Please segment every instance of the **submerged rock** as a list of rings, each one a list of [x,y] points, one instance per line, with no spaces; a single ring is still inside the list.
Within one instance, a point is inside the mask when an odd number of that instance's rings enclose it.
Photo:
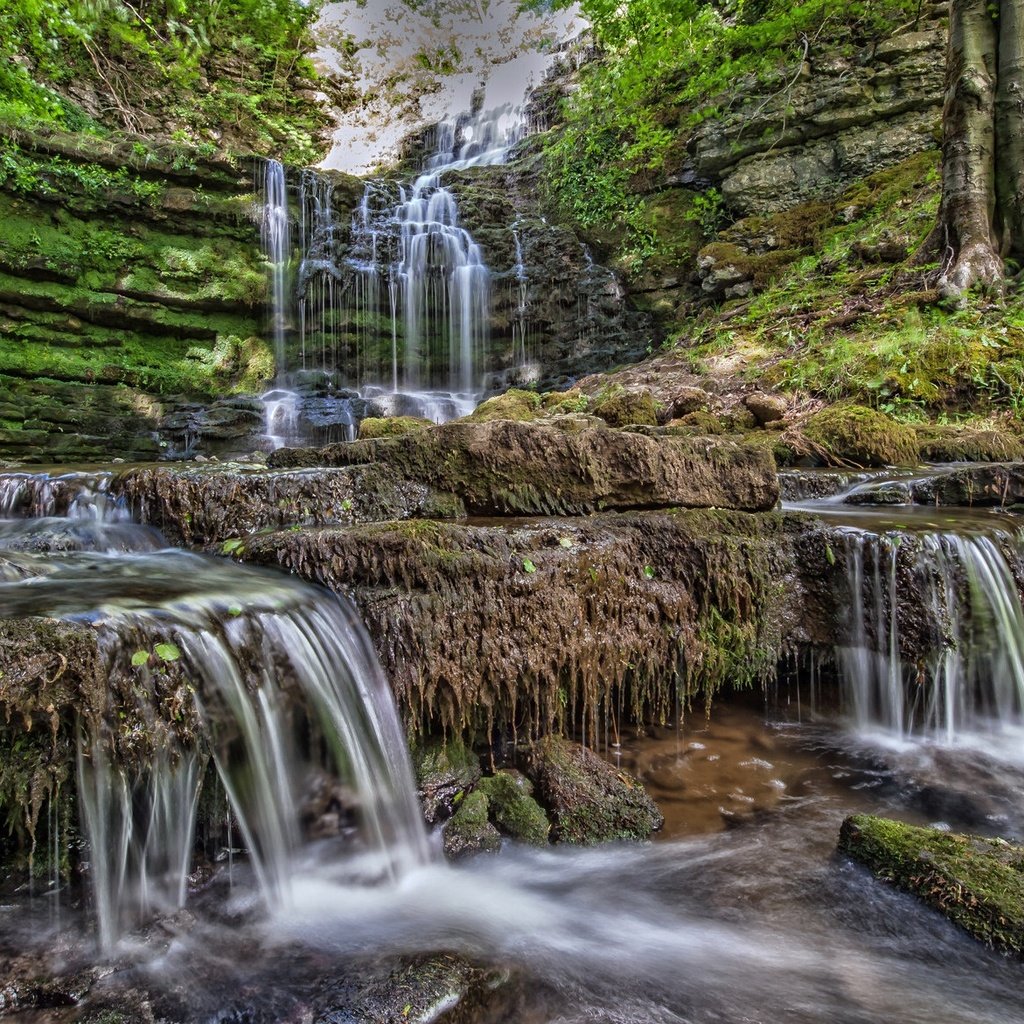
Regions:
[[[600,510],[667,507],[709,507],[761,510],[771,509],[779,498],[774,463],[769,453],[760,447],[723,439],[674,437],[657,439],[630,432],[593,428],[567,433],[547,424],[497,421],[450,423],[404,436],[333,445],[320,449],[283,449],[271,455],[270,464],[276,467],[299,467],[385,464],[400,477],[458,497],[471,515],[583,514]]]
[[[477,790],[464,797],[443,830],[443,845],[446,856],[451,860],[459,860],[474,854],[497,851],[501,844],[500,832],[489,822],[489,801],[484,792]]]
[[[854,815],[843,821],[838,848],[870,869],[875,875],[918,897],[979,940],[1003,952],[1024,957],[1024,848],[1002,840],[955,834],[868,815]]]
[[[527,772],[536,784],[540,799],[551,814],[553,839],[558,842],[589,845],[619,840],[645,840],[665,822],[662,814],[639,782],[626,773],[618,770],[584,747],[551,734],[531,747],[527,757]]]

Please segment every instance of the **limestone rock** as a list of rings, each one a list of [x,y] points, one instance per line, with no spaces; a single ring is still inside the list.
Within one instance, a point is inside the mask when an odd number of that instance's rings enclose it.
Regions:
[[[472,515],[582,514],[599,510],[668,507],[709,507],[761,510],[773,507],[779,496],[773,459],[764,449],[730,440],[703,438],[656,438],[606,429],[586,429],[570,434],[544,424],[498,421],[482,423],[453,422],[405,436],[329,446],[322,449],[284,449],[272,454],[270,464],[277,467],[298,467],[385,464],[398,476],[456,496]]]
[[[537,786],[539,798],[551,813],[553,838],[558,842],[589,845],[619,840],[644,840],[663,825],[663,816],[637,780],[612,766],[584,747],[556,736],[548,736],[532,746],[528,754],[527,771]]]
[[[783,397],[762,392],[755,392],[746,396],[743,401],[745,406],[753,414],[759,426],[783,419],[788,409],[788,404]]]

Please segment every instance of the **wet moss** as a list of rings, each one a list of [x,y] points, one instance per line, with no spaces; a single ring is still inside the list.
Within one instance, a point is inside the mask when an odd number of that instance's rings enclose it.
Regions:
[[[593,400],[590,411],[612,427],[623,427],[629,425],[647,425],[654,426],[658,424],[661,408],[649,392],[631,392],[619,387],[612,387],[598,394]]]
[[[500,848],[501,838],[497,830],[489,821],[489,801],[484,792],[477,790],[462,798],[455,812],[444,828],[443,843],[445,854],[450,860],[458,860],[478,853],[493,852]]]
[[[618,770],[584,747],[557,736],[547,736],[533,746],[527,756],[527,771],[536,784],[540,798],[551,814],[552,837],[558,842],[587,845],[623,840],[644,840],[663,825],[663,817],[640,783],[627,773]]]
[[[815,444],[836,464],[852,464],[857,466],[914,465],[918,460],[918,443],[913,429],[898,422],[886,414],[860,405],[841,403],[823,409],[811,416],[803,426],[803,434]]]
[[[1024,441],[1019,434],[1003,429],[981,429],[968,426],[954,426],[929,425],[916,428],[921,457],[924,461],[941,462],[968,461],[987,462],[1015,461],[1024,458]]]
[[[538,418],[542,415],[541,408],[541,398],[538,393],[514,388],[502,394],[483,401],[466,419],[471,422],[486,422],[497,420],[530,421]]]
[[[360,421],[358,435],[360,440],[381,437],[399,436],[423,429],[432,425],[432,421],[412,416],[397,416],[383,418],[369,417]]]
[[[433,822],[451,814],[456,802],[477,783],[481,776],[480,760],[467,744],[459,738],[452,737],[445,740],[434,738],[414,739],[410,747],[411,758],[425,817],[428,822]]]
[[[998,839],[980,838],[907,825],[897,821],[865,815],[847,817],[842,826],[838,848],[869,868],[874,874],[915,895],[982,942],[1003,952],[1024,958],[1024,848]]]
[[[516,840],[533,845],[546,845],[549,838],[550,824],[544,811],[533,797],[533,786],[527,778],[518,772],[510,770],[500,770],[492,776],[482,778],[477,789],[486,795],[489,801],[489,812],[492,821],[502,833]]]

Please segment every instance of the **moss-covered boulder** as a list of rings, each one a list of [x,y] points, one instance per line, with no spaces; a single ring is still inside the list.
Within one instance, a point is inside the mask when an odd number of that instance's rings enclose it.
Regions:
[[[549,735],[531,746],[527,756],[527,773],[535,783],[540,800],[550,813],[553,839],[558,842],[591,845],[619,840],[645,840],[664,823],[662,814],[639,782],[627,773],[618,770],[584,747],[560,737]]]
[[[1004,430],[972,428],[968,426],[940,425],[931,424],[916,428],[921,458],[926,461],[937,462],[971,461],[978,462],[1005,462],[1024,458],[1024,440],[1017,434]]]
[[[515,388],[486,400],[466,419],[471,422],[488,422],[496,420],[527,421],[536,419],[543,415],[541,407],[541,396],[535,392]]]
[[[774,461],[764,449],[734,441],[705,438],[652,438],[637,433],[590,427],[574,432],[562,431],[552,424],[503,421],[453,422],[399,437],[332,445],[319,449],[283,449],[273,453],[269,463],[276,467],[308,467],[384,463],[400,477],[456,496],[472,515],[582,514],[607,509],[673,507],[714,507],[761,511],[773,507],[779,496]]]
[[[597,395],[592,403],[591,412],[613,427],[621,427],[629,425],[658,425],[661,408],[650,393],[629,391],[621,387],[613,387]]]
[[[503,834],[522,842],[534,845],[546,845],[549,838],[550,824],[544,811],[533,797],[533,785],[523,774],[513,770],[501,770],[481,780],[477,788],[489,798],[491,820]]]
[[[476,754],[461,740],[450,738],[446,740],[433,739],[421,740],[413,744],[410,751],[421,802],[426,820],[431,823],[450,815],[457,800],[474,787],[481,775],[480,761]]]
[[[444,827],[443,836],[443,846],[446,856],[451,860],[458,860],[480,853],[497,851],[501,844],[500,832],[489,822],[489,801],[485,794],[478,790],[467,795],[460,802],[454,814]]]
[[[366,439],[382,437],[399,436],[423,429],[432,425],[432,421],[414,416],[396,416],[394,417],[368,417],[360,421],[358,435],[359,439]]]
[[[912,428],[895,420],[886,414],[860,405],[844,403],[826,407],[810,417],[803,426],[805,436],[828,456],[830,461],[865,466],[906,465],[918,462],[918,445],[915,433]]]
[[[1003,952],[1024,957],[1024,847],[1001,840],[947,833],[936,829],[911,826],[897,821],[865,815],[848,816],[841,827],[839,849],[869,868],[875,875],[920,898],[979,940]]]

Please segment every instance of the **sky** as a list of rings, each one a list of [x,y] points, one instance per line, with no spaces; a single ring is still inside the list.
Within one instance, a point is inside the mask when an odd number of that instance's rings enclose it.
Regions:
[[[520,11],[518,0],[441,0],[437,23],[410,8],[401,0],[346,0],[326,4],[314,31],[319,45],[313,57],[321,71],[351,79],[361,98],[354,109],[339,113],[333,147],[321,166],[364,175],[395,160],[401,139],[417,128],[451,118],[470,109],[473,92],[482,85],[485,89],[484,109],[523,103],[528,90],[539,83],[551,58],[551,42],[572,38],[586,26],[576,9],[540,16]],[[424,68],[417,55],[449,51],[454,44],[458,52],[457,68],[444,74]],[[345,53],[345,37],[354,38],[357,48],[353,56]]]

